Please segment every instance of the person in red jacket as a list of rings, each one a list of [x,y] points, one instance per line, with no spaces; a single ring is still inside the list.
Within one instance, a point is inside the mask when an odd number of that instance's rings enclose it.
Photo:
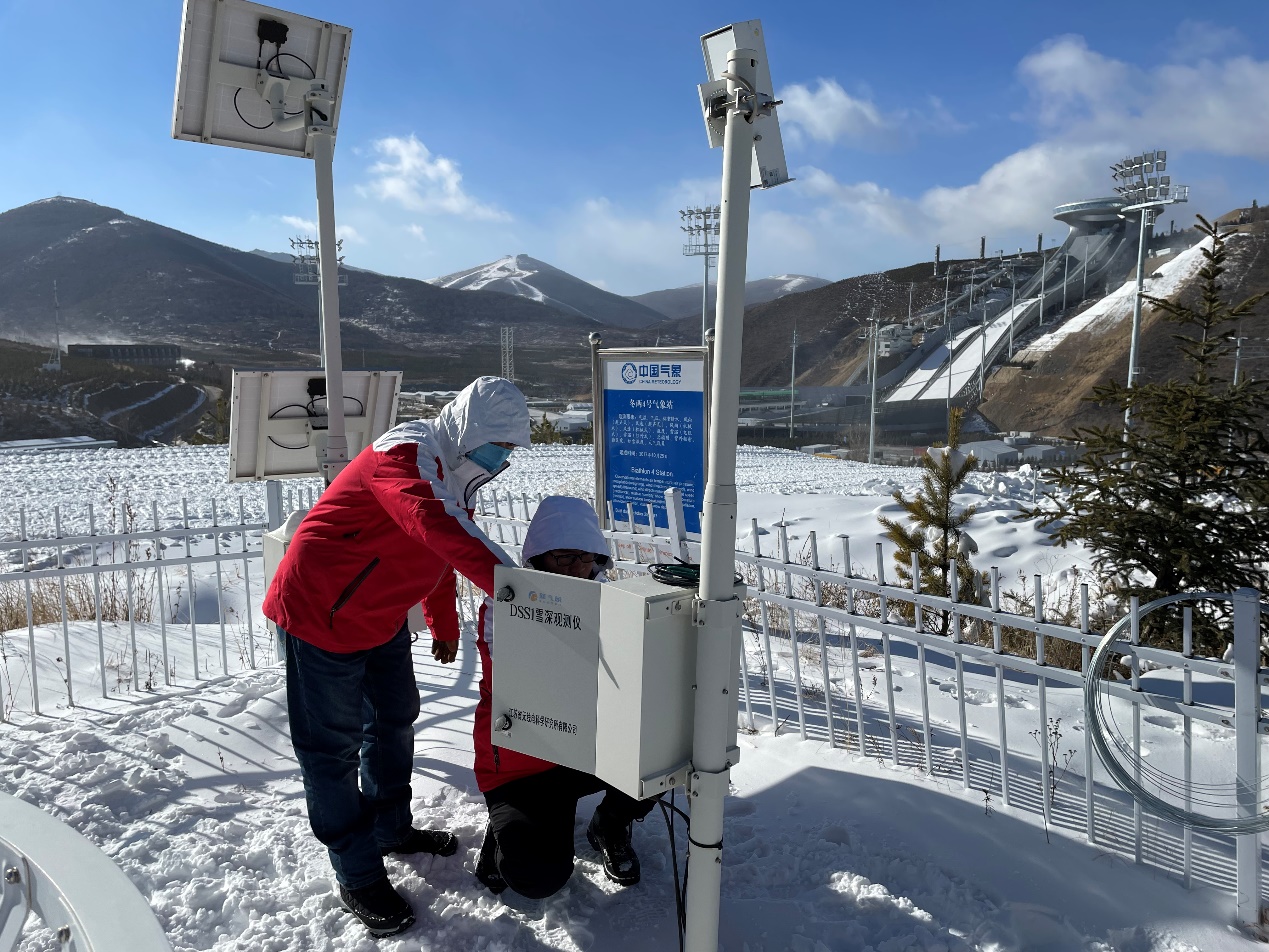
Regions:
[[[288,710],[292,740],[301,768],[312,831],[328,849],[342,901],[377,938],[403,931],[415,921],[412,909],[387,878],[382,856],[392,853],[454,854],[458,841],[448,831],[414,829],[409,809],[415,719],[420,709],[406,618],[411,607],[421,603],[432,638],[431,655],[444,664],[455,660],[459,635],[455,571],[487,593],[492,591],[494,565],[513,562],[471,519],[475,491],[505,470],[513,447],[530,445],[530,420],[524,396],[508,379],[482,376],[463,390],[434,420],[405,422],[388,431],[347,464],[299,524],[268,590],[263,613],[282,629],[286,654]]]
[[[478,879],[496,895],[508,888],[530,900],[540,900],[557,892],[569,879],[574,869],[574,823],[579,799],[602,790],[606,792],[586,830],[588,842],[600,855],[607,878],[623,886],[633,885],[640,880],[640,864],[631,844],[632,822],[643,819],[656,805],[655,799],[638,801],[593,776],[494,745],[491,737],[493,612],[487,599],[480,613],[477,643],[482,669],[474,727],[475,773],[478,786],[485,797],[490,816],[475,873]],[[526,535],[522,552],[525,564],[542,571],[582,578],[601,578],[609,563],[608,546],[593,509],[582,499],[553,495],[541,501]]]

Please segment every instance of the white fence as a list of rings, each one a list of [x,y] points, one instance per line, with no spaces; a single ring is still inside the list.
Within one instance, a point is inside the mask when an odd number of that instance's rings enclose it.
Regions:
[[[778,527],[774,551],[762,552],[757,524],[750,526],[750,551],[736,554],[749,589],[741,688],[743,726],[754,732],[786,730],[950,784],[984,801],[1042,816],[1045,826],[1080,833],[1091,844],[1132,857],[1178,878],[1235,893],[1243,921],[1256,921],[1263,861],[1256,835],[1240,838],[1243,853],[1253,849],[1260,862],[1235,864],[1234,839],[1184,828],[1145,813],[1099,771],[1088,732],[1060,716],[1079,697],[1092,651],[1102,635],[1091,630],[1087,586],[1055,592],[1038,577],[1005,611],[1009,596],[994,568],[981,603],[942,598],[889,583],[879,545],[861,572],[849,539],[837,538],[831,565],[820,565],[821,550],[812,532],[801,554],[791,553],[786,527]],[[263,595],[260,532],[279,523],[287,512],[311,505],[311,494],[284,495],[280,484],[270,483],[267,514],[248,516],[241,504],[229,520],[213,506],[205,517],[190,519],[188,506],[162,517],[154,506],[143,521],[135,511],[99,526],[90,506],[83,524],[65,532],[60,512],[53,512],[52,531],[28,537],[24,513],[19,539],[0,542],[0,553],[17,552],[18,567],[0,573],[10,618],[16,608],[20,625],[7,624],[1,639],[16,634],[28,641],[30,711],[39,714],[41,686],[70,706],[89,691],[103,695],[160,692],[277,660],[271,634],[258,621],[259,598]],[[1178,652],[1135,644],[1133,679],[1109,686],[1114,695],[1132,705],[1134,754],[1141,756],[1142,721],[1174,723],[1188,801],[1194,781],[1194,739],[1224,732],[1232,737],[1265,729],[1259,695],[1254,705],[1233,705],[1234,665],[1198,655],[1189,638]],[[651,514],[628,510],[609,533],[617,570],[646,572],[647,564],[679,558],[699,562],[700,544],[687,539],[674,493],[668,494],[669,534],[651,534]],[[490,536],[517,553],[538,500],[526,495],[482,493],[476,516]],[[1136,664],[1180,672],[1176,696],[1140,689]],[[479,598],[465,583],[459,590],[459,615],[474,622]],[[0,715],[15,697],[7,659],[0,670]],[[1260,791],[1259,762],[1252,777],[1240,771],[1237,782]],[[1062,607],[1074,625],[1049,620],[1045,613]],[[94,612],[75,612],[77,584]],[[120,598],[108,620],[103,609],[112,591]],[[75,676],[90,651],[91,676]],[[1075,747],[1062,748],[1062,738],[1082,734]],[[155,659],[143,679],[142,651]],[[56,632],[58,651],[44,650]],[[108,651],[108,626],[117,641]]]
[[[1096,760],[1089,731],[1055,716],[1053,694],[1080,699],[1090,658],[1103,634],[1091,630],[1088,585],[1048,592],[1043,577],[1034,576],[1026,594],[1009,593],[1015,606],[1030,606],[1027,614],[1004,610],[1000,573],[992,567],[982,604],[964,601],[942,597],[887,583],[887,564],[878,543],[864,575],[846,537],[838,537],[832,566],[823,567],[815,533],[809,533],[800,558],[792,557],[786,526],[777,527],[774,552],[762,552],[760,526],[750,527],[751,551],[737,551],[737,569],[748,583],[741,693],[743,723],[752,731],[790,731],[980,794],[987,812],[998,804],[1042,816],[1046,828],[1064,828],[1089,842],[1165,871],[1187,885],[1211,885],[1235,894],[1241,922],[1259,923],[1263,859],[1257,835],[1230,836],[1187,828],[1142,812],[1140,805],[1111,782]],[[1139,760],[1145,750],[1141,722],[1175,724],[1186,804],[1203,801],[1205,783],[1195,780],[1193,754],[1197,732],[1258,735],[1266,731],[1258,692],[1253,706],[1234,704],[1235,665],[1196,655],[1189,624],[1179,652],[1137,644],[1139,606],[1134,598],[1132,605],[1132,679],[1105,685],[1113,696],[1132,705],[1132,753]],[[640,572],[656,561],[700,561],[700,543],[686,538],[676,492],[667,493],[670,531],[654,535],[652,512],[607,513],[617,571]],[[525,495],[485,493],[476,518],[501,545],[517,552],[537,501]],[[1141,688],[1138,667],[1180,673],[1175,696]],[[994,686],[995,725],[971,724],[967,704],[987,712],[971,682]],[[937,693],[955,698],[955,713],[946,724],[932,717],[931,684],[945,674]],[[1243,763],[1236,782],[1256,794],[1262,793],[1258,756],[1249,773]],[[1251,864],[1236,864],[1235,840],[1259,859]],[[1076,623],[1050,622],[1045,612],[1059,605]],[[898,662],[915,667],[917,676],[900,679],[895,672]],[[1034,699],[1010,710],[1010,690]],[[1073,732],[1082,735],[1074,749],[1060,746]],[[918,702],[898,703],[915,688]],[[1195,683],[1204,688],[1202,702],[1195,702]],[[1018,722],[1033,715],[1031,730]]]

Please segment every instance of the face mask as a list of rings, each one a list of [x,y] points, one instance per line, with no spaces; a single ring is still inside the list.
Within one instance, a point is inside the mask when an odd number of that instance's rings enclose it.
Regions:
[[[466,453],[468,459],[490,473],[496,473],[510,457],[512,449],[500,446],[494,443],[486,443]]]

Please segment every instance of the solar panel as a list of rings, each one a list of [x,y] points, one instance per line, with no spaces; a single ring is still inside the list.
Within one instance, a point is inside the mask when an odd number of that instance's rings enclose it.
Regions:
[[[334,97],[333,113],[329,118],[332,131],[336,131],[351,34],[351,29],[242,0],[184,0],[173,123],[174,138],[310,158],[305,127],[283,128],[260,93],[260,82],[279,76],[291,78],[283,108],[287,117],[303,116],[303,96],[313,83],[323,84]],[[260,21],[272,21],[285,27],[285,40],[279,44],[260,40]]]
[[[702,105],[715,96],[727,90],[721,73],[726,70],[728,53],[734,49],[751,49],[757,52],[757,93],[775,96],[762,27],[759,19],[736,23],[702,36],[701,40],[709,81],[700,87]],[[777,116],[773,110],[769,115],[755,117],[754,122],[755,142],[750,183],[756,187],[772,187],[790,180]],[[706,121],[711,147],[720,147],[722,143],[721,127],[717,120],[710,120],[707,115]]]

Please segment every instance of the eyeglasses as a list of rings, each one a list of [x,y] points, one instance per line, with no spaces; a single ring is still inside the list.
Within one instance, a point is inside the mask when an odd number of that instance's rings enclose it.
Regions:
[[[589,553],[561,553],[552,551],[546,553],[558,567],[567,568],[579,562],[584,565],[592,565],[598,560],[602,560],[601,565],[607,562],[606,556]]]

